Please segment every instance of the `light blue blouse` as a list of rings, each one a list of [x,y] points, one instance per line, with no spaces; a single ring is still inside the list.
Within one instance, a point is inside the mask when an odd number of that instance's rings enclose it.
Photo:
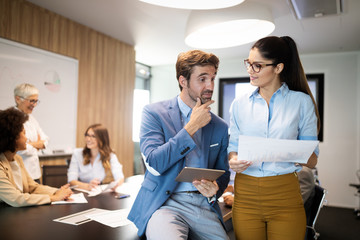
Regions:
[[[230,108],[230,138],[229,142],[228,153],[238,151],[238,141],[239,135],[252,136],[281,139],[304,140],[317,140],[317,119],[313,102],[310,96],[304,93],[290,90],[284,82],[282,85],[273,95],[268,106],[266,102],[259,93],[257,88],[253,93],[244,94],[234,100]],[[296,166],[295,163],[273,162],[259,162],[252,165],[242,173],[256,177],[275,176],[290,173],[301,170],[301,166]],[[317,146],[314,154],[319,155],[319,150]]]
[[[78,180],[82,182],[88,183],[95,178],[99,179],[102,182],[105,177],[105,170],[100,159],[100,155],[99,153],[93,164],[84,165],[83,162],[82,148],[78,148],[73,151],[70,165],[68,171],[68,183],[74,180]],[[111,171],[113,175],[115,181],[124,178],[122,167],[114,153],[110,153],[110,159]]]

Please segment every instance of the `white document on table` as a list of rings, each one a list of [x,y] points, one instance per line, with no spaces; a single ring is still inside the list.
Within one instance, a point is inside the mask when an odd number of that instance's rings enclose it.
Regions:
[[[127,180],[122,184],[116,188],[115,192],[119,193],[128,194],[132,196],[136,196],[138,193],[141,187],[141,185],[144,179],[144,175],[134,175],[134,176],[127,178]]]
[[[68,224],[75,225],[79,225],[93,220],[86,216],[86,215],[101,213],[109,211],[109,210],[100,209],[96,208],[92,208],[92,209],[87,210],[73,214],[63,217],[52,220],[54,221]]]
[[[93,197],[105,192],[111,191],[111,188],[115,186],[115,185],[111,183],[109,184],[105,184],[96,186],[96,187],[89,191],[90,190],[87,190],[79,188],[75,188],[74,190],[84,192],[88,194],[88,197]]]
[[[320,141],[296,140],[278,139],[266,138],[247,136],[239,135],[238,156],[238,160],[248,160],[254,162],[287,162],[306,163],[315,149],[318,145]]]
[[[97,213],[92,213],[85,216],[92,220],[96,221],[100,223],[114,228],[127,225],[132,223],[131,221],[127,219],[128,215],[130,211],[130,208],[126,209],[123,209],[110,211]]]
[[[137,185],[130,183],[124,182],[124,183],[116,188],[115,192],[120,193],[128,194],[132,195],[136,195],[138,192],[141,186],[141,183]]]
[[[66,204],[83,203],[88,203],[88,202],[84,196],[84,194],[82,193],[78,193],[76,194],[72,194],[68,200],[57,201],[50,203],[53,204]]]
[[[74,187],[74,190],[86,193],[89,195],[89,194],[93,195],[101,193],[102,190],[100,185],[98,186],[97,187],[92,189],[93,190],[87,190],[80,188],[76,187],[75,189]]]

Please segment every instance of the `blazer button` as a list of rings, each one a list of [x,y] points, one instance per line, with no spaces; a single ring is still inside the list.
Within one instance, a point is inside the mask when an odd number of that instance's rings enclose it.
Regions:
[[[190,148],[191,147],[186,147],[181,153],[181,155],[185,154]]]
[[[166,191],[166,195],[169,195],[170,193],[170,191]]]

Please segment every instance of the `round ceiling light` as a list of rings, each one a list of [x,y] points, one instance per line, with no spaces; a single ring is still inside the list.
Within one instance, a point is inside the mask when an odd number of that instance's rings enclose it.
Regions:
[[[231,7],[237,5],[241,3],[246,0],[140,0],[140,1],[159,6],[166,7],[184,9],[193,9],[202,10],[217,9]]]
[[[275,27],[270,10],[262,5],[255,3],[249,3],[247,2],[238,6],[226,9],[205,11],[191,11],[187,24],[185,43],[189,46],[195,48],[210,49],[214,49],[232,47],[245,44],[259,39],[268,35],[274,31]]]

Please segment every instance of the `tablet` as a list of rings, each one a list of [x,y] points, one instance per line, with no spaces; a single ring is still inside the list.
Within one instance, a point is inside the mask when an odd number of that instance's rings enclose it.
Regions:
[[[210,181],[214,181],[215,180],[223,174],[225,173],[225,170],[211,169],[199,168],[187,167],[186,167],[182,169],[182,170],[178,175],[175,180],[179,182],[193,182],[194,180],[198,180],[205,179]]]

